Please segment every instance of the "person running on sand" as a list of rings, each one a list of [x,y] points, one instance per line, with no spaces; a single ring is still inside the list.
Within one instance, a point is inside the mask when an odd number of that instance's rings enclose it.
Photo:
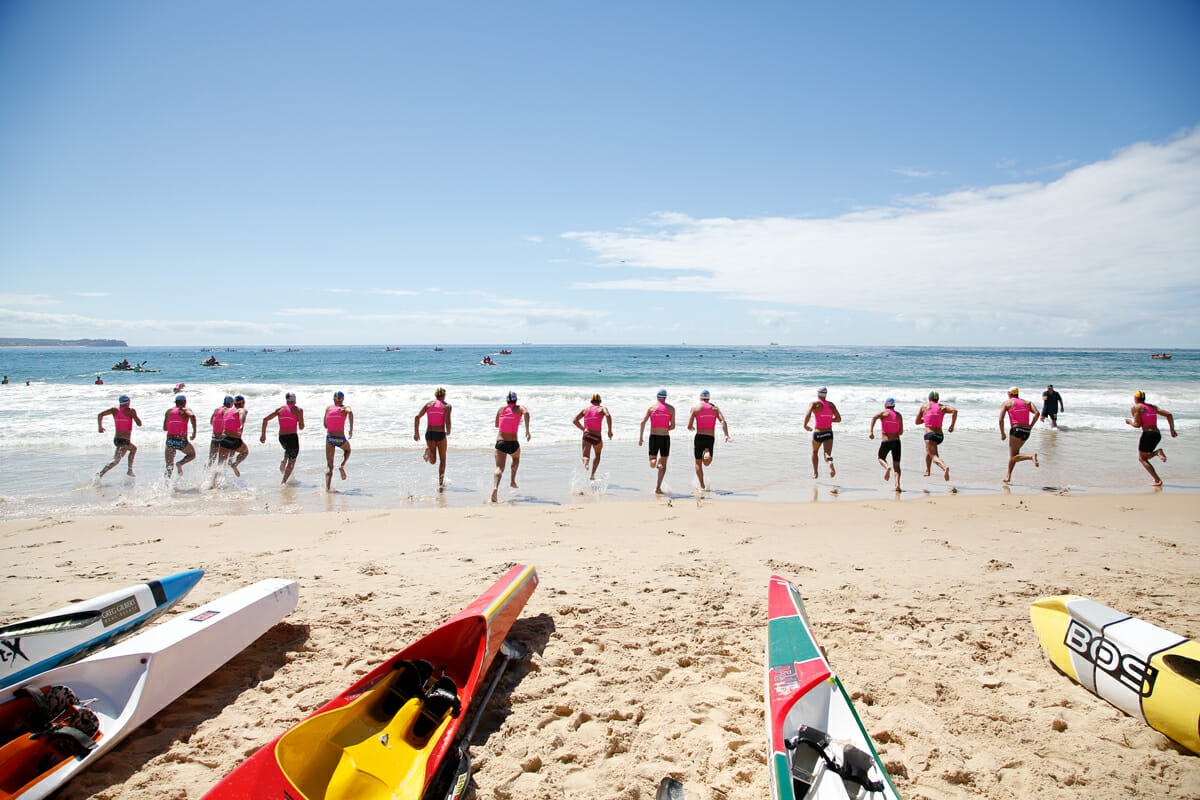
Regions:
[[[165,451],[166,476],[170,478],[177,467],[182,475],[182,467],[196,458],[195,446],[188,439],[187,432],[189,421],[191,426],[191,440],[195,439],[197,432],[197,420],[195,414],[186,407],[186,397],[180,393],[175,399],[175,406],[166,412],[164,417],[163,430],[167,433]],[[176,465],[175,460],[177,450],[184,453],[184,458]]]
[[[335,451],[340,448],[343,454],[339,469],[341,480],[347,480],[345,466],[351,453],[351,447],[349,441],[352,437],[353,425],[353,413],[348,405],[344,405],[344,392],[338,391],[333,394],[333,404],[327,407],[323,419],[325,428],[327,432],[326,445],[327,469],[325,477],[326,490],[330,490],[334,464]]]
[[[824,448],[824,457],[829,466],[830,477],[835,477],[836,473],[832,457],[833,437],[832,424],[841,421],[840,414],[834,404],[826,400],[827,390],[824,386],[817,391],[818,399],[811,403],[804,420],[803,426],[806,431],[814,431],[812,439],[812,454],[813,478],[818,478],[818,451]],[[810,426],[810,418],[814,424]]]
[[[1043,407],[1041,413],[1042,418],[1050,420],[1051,429],[1057,429],[1057,416],[1060,411],[1065,411],[1065,404],[1060,394],[1054,389],[1053,385],[1048,385],[1047,390],[1043,392]]]
[[[948,404],[939,404],[939,392],[931,391],[928,396],[928,401],[922,405],[916,417],[916,424],[925,426],[924,440],[925,446],[925,477],[930,476],[931,466],[935,464],[944,471],[944,480],[950,481],[949,468],[941,458],[939,452],[939,445],[944,441],[945,433],[953,433],[958,413],[956,408]],[[947,431],[943,432],[944,415],[951,414],[951,421]]]
[[[639,432],[639,447],[643,445],[646,422],[650,421],[651,427],[648,450],[650,468],[657,469],[657,481],[655,493],[662,494],[662,484],[665,474],[671,446],[670,433],[675,427],[675,407],[666,403],[667,393],[666,389],[659,389],[656,403],[649,406],[643,418]]]
[[[238,467],[248,456],[248,447],[242,438],[245,430],[247,414],[244,396],[240,395],[233,398],[233,407],[226,410],[224,414],[224,434],[220,444],[218,459],[220,464],[228,463],[235,475],[241,477]],[[232,461],[228,460],[233,457]]]
[[[504,471],[506,460],[511,455],[512,462],[510,480],[510,488],[519,488],[515,481],[520,459],[520,444],[518,440],[518,434],[522,419],[524,419],[526,441],[530,440],[530,415],[526,408],[517,404],[517,393],[511,390],[506,397],[507,403],[496,412],[495,425],[498,429],[498,439],[495,444],[495,468],[491,502],[498,502],[498,487]]]
[[[119,406],[111,408],[100,413],[97,418],[99,432],[104,433],[103,417],[113,415],[115,427],[114,445],[116,449],[112,460],[103,467],[96,477],[97,481],[119,463],[126,454],[128,454],[128,466],[127,475],[134,476],[133,463],[138,448],[131,442],[132,427],[135,422],[141,428],[142,423],[136,412],[130,405],[131,399],[126,395],[121,395],[118,399]]]
[[[999,418],[1000,431],[1002,440],[1006,439],[1004,426],[1006,415],[1009,420],[1009,456],[1007,473],[1002,482],[1007,483],[1011,482],[1013,468],[1018,462],[1032,460],[1035,466],[1039,468],[1038,454],[1020,455],[1019,451],[1029,437],[1032,429],[1041,416],[1034,405],[1019,398],[1019,389],[1014,386],[1008,391],[1009,397],[1002,405]]]
[[[878,451],[877,458],[880,465],[885,469],[883,480],[887,482],[895,472],[895,491],[900,493],[901,459],[901,437],[903,433],[903,420],[901,415],[895,411],[895,400],[888,397],[885,401],[885,409],[874,416],[871,421],[869,438],[873,440],[875,436],[875,427],[877,420],[881,425],[881,433],[883,440]],[[886,460],[886,456],[891,453],[892,463],[890,468]]]
[[[718,407],[710,402],[710,392],[706,389],[700,393],[700,402],[691,408],[688,423],[688,430],[695,430],[694,445],[695,469],[701,491],[706,490],[703,467],[711,464],[715,450],[715,436],[716,422],[720,422],[726,443],[731,442],[726,421]]]
[[[445,388],[440,387],[435,390],[435,399],[426,403],[414,418],[414,441],[420,441],[420,421],[422,416],[426,416],[426,447],[422,457],[425,462],[438,466],[438,482],[439,490],[444,489],[444,478],[448,443],[447,439],[451,430],[451,405],[444,402],[446,392]]]
[[[278,418],[279,435],[278,440],[284,452],[279,468],[282,475],[281,484],[286,484],[294,470],[300,447],[298,431],[305,429],[303,409],[296,405],[296,394],[289,392],[285,396],[285,404],[269,414],[262,421],[260,443],[265,443],[268,424],[270,420]]]
[[[210,418],[212,429],[208,459],[208,465],[211,466],[218,461],[221,443],[224,437],[224,419],[227,412],[232,409],[234,400],[233,396],[225,395],[222,406],[218,406],[213,412]]]
[[[1157,455],[1164,464],[1167,460],[1164,450],[1158,447],[1162,437],[1157,424],[1158,417],[1162,416],[1167,420],[1172,438],[1177,438],[1177,433],[1174,427],[1173,415],[1164,409],[1145,402],[1145,393],[1139,389],[1134,395],[1134,404],[1131,408],[1131,418],[1125,418],[1126,424],[1142,430],[1138,446],[1139,462],[1153,478],[1152,485],[1160,487],[1162,482],[1150,460]]]
[[[573,424],[583,432],[582,443],[582,462],[585,470],[591,467],[591,480],[595,480],[601,457],[603,447],[602,428],[603,424],[607,419],[608,435],[610,441],[613,435],[611,414],[603,404],[599,393],[592,395],[590,405],[578,413],[573,420]]]

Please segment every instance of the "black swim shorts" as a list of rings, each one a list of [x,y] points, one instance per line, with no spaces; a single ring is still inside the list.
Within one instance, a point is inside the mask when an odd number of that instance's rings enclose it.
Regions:
[[[1013,427],[1009,430],[1011,436],[1021,440],[1028,440],[1032,429],[1024,427]]]
[[[113,442],[114,446],[118,448],[127,447],[131,445],[130,439],[121,437],[114,437]]]
[[[186,436],[168,436],[166,439],[166,447],[180,451],[187,449],[188,444]]]
[[[899,464],[901,457],[901,439],[886,440],[881,443],[878,452],[878,459],[886,459],[886,454],[891,453],[894,464]]]
[[[944,440],[944,434],[935,432],[926,432],[924,435],[924,440],[930,441],[940,445]]]
[[[425,434],[425,440],[428,442],[439,442],[445,440],[446,436],[445,431],[431,431],[427,430]]]
[[[516,454],[520,447],[519,441],[515,440],[497,440],[494,448],[498,451],[510,455]]]
[[[599,431],[586,430],[583,435],[583,442],[595,445],[602,445],[602,437]]]
[[[833,434],[832,430],[821,430],[814,432],[813,437],[812,436],[814,442],[818,442],[831,441],[833,438]]]
[[[697,433],[694,438],[694,458],[702,461],[705,450],[711,455],[715,454],[715,435]]]
[[[226,436],[221,439],[220,446],[222,449],[233,450],[235,451],[240,449],[243,445],[243,441],[240,437]]]
[[[278,435],[278,441],[284,450],[285,458],[294,459],[298,457],[300,445],[299,438],[297,433],[286,433]]]
[[[649,456],[666,458],[670,456],[671,442],[669,435],[655,434],[649,435]]]
[[[1144,429],[1140,438],[1138,448],[1140,453],[1152,453],[1156,451],[1162,439],[1162,433],[1156,429]]]

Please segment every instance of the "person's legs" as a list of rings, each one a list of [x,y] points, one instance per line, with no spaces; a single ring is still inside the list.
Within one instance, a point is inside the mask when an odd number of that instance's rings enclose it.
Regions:
[[[347,474],[345,468],[345,466],[351,453],[351,444],[347,441],[340,446],[343,455],[339,467],[340,478],[343,480],[347,480]]]
[[[812,466],[813,472],[812,476],[814,479],[819,477],[818,471],[819,463],[819,451],[821,447],[821,442],[814,439],[812,443]]]
[[[195,448],[189,441],[182,452],[184,453],[184,458],[180,460],[176,466],[181,475],[182,472],[182,467],[186,464],[196,459],[197,455]]]
[[[662,494],[662,482],[665,476],[667,465],[667,456],[658,456],[657,475],[656,494]]]
[[[493,489],[491,497],[492,502],[498,502],[498,490],[499,484],[504,472],[506,460],[506,454],[500,450],[494,450],[495,462],[495,466],[493,484]]]
[[[327,441],[326,446],[326,450],[327,468],[325,478],[325,483],[327,491],[329,491],[331,487],[331,483],[335,450],[335,447]]]
[[[836,473],[833,461],[832,453],[833,441],[832,436],[823,442],[824,450],[824,458],[828,465],[830,477],[835,477]]]
[[[590,480],[595,480],[597,471],[600,463],[603,444],[599,442],[593,444],[593,456]]]
[[[446,466],[446,458],[448,443],[447,439],[443,439],[436,443],[436,454],[435,458],[438,458],[438,483],[440,487],[444,485],[444,477]]]

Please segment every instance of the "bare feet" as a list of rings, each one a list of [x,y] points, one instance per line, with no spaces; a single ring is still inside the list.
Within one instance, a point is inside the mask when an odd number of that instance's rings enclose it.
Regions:
[[[1010,483],[1011,481],[1011,473],[1004,478],[1002,482],[1006,484]]]
[[[1036,469],[1039,467],[1038,455],[1039,454],[1036,453],[1032,454],[1032,459]]]
[[[240,478],[241,474],[235,462],[230,462],[230,466],[235,475]]]
[[[950,479],[950,471],[948,467],[946,467],[944,473],[944,480],[948,482]]]
[[[836,477],[836,471],[833,462],[832,458],[827,458],[826,460],[829,466],[829,471],[830,477]]]
[[[515,476],[510,479],[510,487],[514,489],[520,488],[519,487],[515,481]]]
[[[892,470],[889,466],[885,471],[883,478],[884,482],[890,480]]]
[[[1158,449],[1157,454],[1161,461],[1165,463],[1167,460],[1165,453],[1162,449]]]
[[[347,479],[347,474],[344,466],[339,466],[340,477],[343,481]]]
[[[1153,481],[1151,485],[1155,487],[1162,487],[1163,484],[1160,478],[1159,480],[1155,481]]]

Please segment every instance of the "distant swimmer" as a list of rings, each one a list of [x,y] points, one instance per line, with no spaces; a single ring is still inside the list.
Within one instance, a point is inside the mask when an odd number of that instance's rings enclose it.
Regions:
[[[573,420],[573,424],[583,432],[582,443],[582,461],[585,470],[591,468],[590,480],[595,480],[604,444],[602,434],[603,425],[607,421],[607,434],[610,441],[613,435],[611,414],[603,404],[599,393],[592,395],[590,405],[578,413]]]
[[[438,482],[439,490],[443,489],[449,435],[451,431],[451,405],[445,402],[446,390],[442,386],[435,390],[435,398],[425,404],[414,418],[414,441],[420,441],[420,421],[422,416],[426,416],[425,450],[422,455],[423,460],[438,467]]]
[[[1051,428],[1057,430],[1057,416],[1060,412],[1065,411],[1065,404],[1060,394],[1054,389],[1053,385],[1048,385],[1047,390],[1043,392],[1043,406],[1041,414],[1042,417],[1050,420]]]
[[[351,446],[349,441],[352,437],[353,427],[353,413],[349,406],[344,404],[344,392],[338,391],[333,394],[333,403],[326,408],[323,420],[326,431],[326,447],[327,469],[325,477],[326,490],[330,490],[334,464],[335,451],[341,448],[343,455],[338,469],[342,480],[348,479],[345,466],[351,453]]]
[[[829,466],[830,477],[834,477],[836,473],[832,457],[833,437],[832,424],[841,422],[841,416],[834,404],[826,400],[828,390],[822,386],[818,391],[818,399],[811,403],[804,419],[803,427],[807,431],[814,431],[812,439],[812,454],[813,478],[818,478],[818,453],[823,447],[825,460]],[[813,425],[809,425],[811,418]]]
[[[219,459],[221,443],[224,437],[224,424],[225,414],[232,409],[234,401],[233,396],[225,395],[222,406],[218,406],[213,412],[210,418],[212,430],[208,460],[208,465],[212,466]]]
[[[218,455],[218,459],[221,464],[228,463],[235,475],[240,477],[239,465],[248,457],[248,447],[242,438],[246,427],[247,412],[245,408],[245,398],[241,394],[233,398],[233,407],[226,410],[224,414],[224,423],[223,434]]]
[[[925,446],[925,477],[930,475],[932,465],[937,465],[944,473],[944,480],[949,481],[951,471],[939,455],[939,446],[944,441],[945,433],[953,433],[958,413],[956,408],[948,404],[939,404],[939,392],[931,391],[928,396],[928,401],[921,406],[916,418],[916,424],[925,426],[924,440]],[[944,417],[948,412],[951,416],[951,421],[947,430],[943,432]]]
[[[95,381],[95,385],[103,385],[104,383],[101,377],[99,376],[98,375]],[[7,383],[7,381],[4,382]]]
[[[1020,455],[1019,452],[1031,433],[1032,428],[1041,416],[1034,405],[1019,398],[1019,389],[1014,386],[1008,391],[1009,397],[1002,405],[999,420],[1001,439],[1005,440],[1005,417],[1009,419],[1009,450],[1010,454],[1006,475],[1002,482],[1007,483],[1011,481],[1013,468],[1018,462],[1032,460],[1036,468],[1039,465],[1037,452],[1030,455]]]
[[[903,433],[903,422],[902,415],[895,411],[895,400],[887,397],[884,410],[875,415],[871,421],[869,439],[875,439],[875,422],[880,422],[883,440],[878,451],[877,458],[880,465],[885,469],[883,480],[888,481],[894,471],[896,492],[900,492],[901,460],[901,437]],[[889,453],[892,459],[891,466],[887,463],[886,458]]]
[[[1138,446],[1139,461],[1152,477],[1154,486],[1162,486],[1162,482],[1150,460],[1157,455],[1163,463],[1167,461],[1165,452],[1158,446],[1162,438],[1157,422],[1159,415],[1167,420],[1172,439],[1178,435],[1174,427],[1173,415],[1164,409],[1145,402],[1145,393],[1139,389],[1134,395],[1134,404],[1131,408],[1131,418],[1125,419],[1125,423],[1142,431]]]
[[[163,429],[166,433],[165,460],[167,478],[171,477],[177,467],[182,475],[182,467],[196,458],[196,451],[187,434],[189,422],[191,427],[191,440],[195,439],[197,432],[197,420],[195,414],[186,407],[186,397],[180,393],[175,399],[175,405],[165,413]],[[184,458],[175,464],[176,452],[184,452]]]
[[[112,460],[104,466],[96,476],[97,480],[118,464],[128,454],[128,476],[134,476],[133,463],[138,448],[131,441],[133,423],[140,427],[142,423],[136,411],[130,406],[131,400],[128,395],[121,395],[118,399],[118,405],[102,412],[97,417],[99,432],[104,433],[103,417],[110,415],[114,417],[115,433],[113,442],[116,448]]]
[[[649,406],[643,418],[639,431],[639,447],[643,445],[645,427],[649,420],[651,426],[648,450],[650,468],[657,470],[656,494],[662,494],[662,482],[664,478],[671,447],[670,433],[675,427],[676,410],[673,406],[666,403],[667,393],[666,389],[660,389],[657,394],[655,403]]]
[[[526,442],[530,440],[530,415],[526,408],[517,404],[517,393],[511,390],[507,395],[506,404],[497,411],[495,425],[498,429],[498,439],[495,444],[495,467],[491,502],[498,502],[498,488],[505,469],[506,459],[511,456],[512,461],[510,479],[511,488],[519,488],[515,481],[520,459],[520,446],[518,435],[522,419],[524,420]]]
[[[279,468],[282,476],[281,484],[286,484],[293,472],[299,452],[300,445],[298,431],[305,428],[303,409],[296,405],[297,399],[295,393],[287,392],[285,396],[285,404],[269,414],[262,421],[260,443],[265,443],[268,424],[272,419],[278,419],[278,440],[284,452]]]
[[[702,491],[706,489],[703,467],[711,464],[715,450],[715,437],[716,423],[720,422],[726,443],[731,442],[726,421],[720,409],[710,402],[710,392],[706,389],[700,393],[700,402],[691,408],[688,423],[688,430],[695,430],[694,445],[695,471]]]

